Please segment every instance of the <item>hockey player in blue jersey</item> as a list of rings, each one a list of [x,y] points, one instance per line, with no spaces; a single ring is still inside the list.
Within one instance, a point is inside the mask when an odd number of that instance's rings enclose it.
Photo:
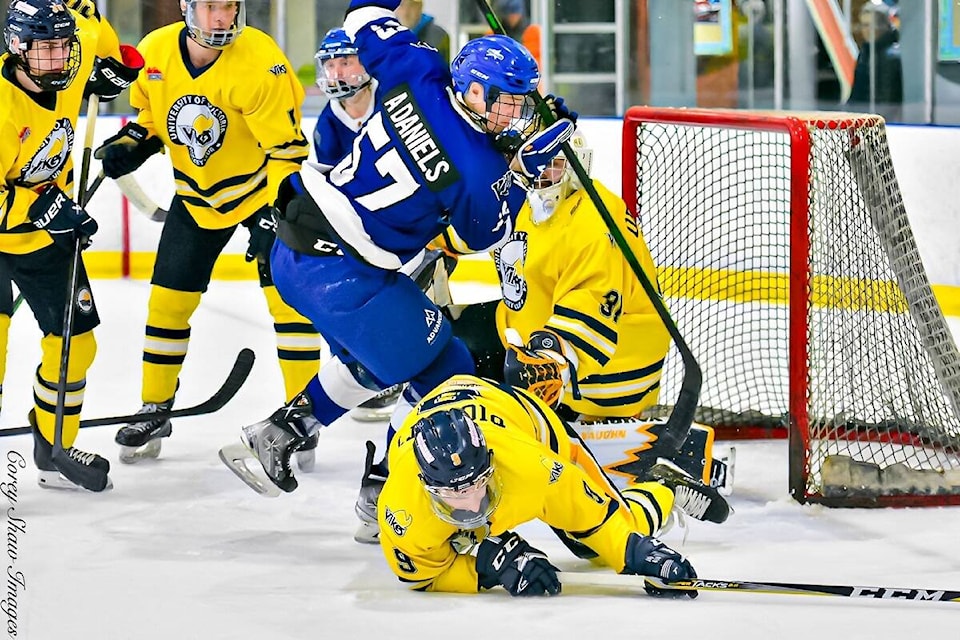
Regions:
[[[221,460],[253,489],[268,496],[296,489],[297,481],[290,470],[290,456],[307,443],[308,437],[391,384],[410,381],[400,401],[407,408],[451,375],[474,372],[473,359],[461,340],[454,338],[448,321],[407,275],[421,262],[425,246],[443,231],[454,250],[463,253],[490,251],[509,236],[530,184],[572,135],[575,126],[568,111],[557,106],[558,121],[540,131],[531,98],[540,80],[536,63],[525,47],[505,36],[486,36],[467,43],[448,70],[434,50],[422,44],[394,16],[397,0],[351,0],[343,28],[356,45],[364,67],[379,83],[376,108],[353,142],[352,149],[327,175],[308,164],[284,182],[277,203],[282,215],[270,261],[276,285],[286,301],[310,319],[329,344],[333,355],[302,393],[267,419],[243,428],[240,444],[221,448]],[[255,457],[260,464],[247,467],[245,460]]]
[[[318,166],[324,172],[331,170],[343,156],[351,150],[353,141],[363,124],[372,114],[375,106],[374,97],[378,83],[366,71],[359,59],[356,47],[343,29],[331,29],[324,37],[315,56],[317,84],[329,99],[318,118],[314,131],[313,140]]]

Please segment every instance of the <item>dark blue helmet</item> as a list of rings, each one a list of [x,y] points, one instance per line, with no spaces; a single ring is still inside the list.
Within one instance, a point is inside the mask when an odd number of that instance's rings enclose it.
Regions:
[[[18,67],[36,84],[44,91],[59,91],[67,88],[76,76],[80,66],[80,45],[77,36],[77,26],[74,16],[62,2],[50,0],[15,0],[9,5],[4,32],[4,38],[8,51]],[[40,51],[34,48],[38,41],[63,39],[67,40],[68,51],[63,60],[62,70],[58,71],[42,71],[33,69],[30,59],[38,55]]]
[[[483,85],[488,105],[492,103],[498,93],[525,95],[537,89],[540,79],[537,63],[528,50],[520,43],[504,35],[488,35],[469,41],[460,51],[451,64],[454,90],[464,94],[473,81]]]
[[[316,72],[316,83],[328,97],[341,99],[353,96],[361,89],[370,84],[371,78],[358,62],[359,72],[344,76],[338,73],[335,78],[329,76],[325,62],[333,59],[359,55],[356,46],[343,29],[331,29],[324,37],[315,56]]]

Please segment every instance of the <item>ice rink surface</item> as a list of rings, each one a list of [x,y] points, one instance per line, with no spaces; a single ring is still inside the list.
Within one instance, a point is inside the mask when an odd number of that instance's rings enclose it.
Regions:
[[[77,445],[110,458],[115,489],[105,494],[47,491],[37,487],[30,436],[0,438],[4,463],[23,455],[28,467],[4,471],[7,554],[0,559],[8,575],[0,617],[9,638],[126,640],[213,639],[279,640],[307,638],[412,639],[650,638],[759,639],[950,639],[960,637],[960,604],[705,592],[696,601],[660,601],[634,591],[572,586],[553,599],[513,599],[501,590],[470,596],[410,593],[391,575],[378,547],[355,544],[353,508],[368,438],[382,450],[385,425],[354,422],[347,417],[321,432],[316,472],[301,476],[297,492],[271,500],[256,495],[219,463],[217,449],[238,437],[240,426],[266,417],[283,401],[271,320],[254,282],[214,282],[194,317],[191,347],[181,378],[177,408],[204,401],[222,383],[239,349],[249,345],[259,358],[249,380],[230,404],[216,414],[177,421],[159,460],[128,466],[118,463],[113,426],[82,430]],[[683,550],[703,578],[960,590],[960,509],[836,510],[798,504],[788,497],[786,442],[738,443],[733,514],[723,526],[692,521]],[[93,287],[103,323],[96,333],[100,350],[88,377],[84,418],[132,413],[140,407],[140,359],[149,285],[143,281],[95,281]],[[32,400],[31,381],[39,359],[39,331],[25,306],[13,319],[0,427],[23,425]],[[544,525],[524,525],[519,531],[564,570],[597,570],[570,555]],[[663,539],[679,547],[682,534],[676,528]],[[20,572],[27,589],[10,582]]]

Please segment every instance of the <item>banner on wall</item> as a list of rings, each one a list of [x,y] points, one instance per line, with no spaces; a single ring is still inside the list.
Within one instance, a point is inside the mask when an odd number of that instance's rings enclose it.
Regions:
[[[695,0],[694,5],[696,20],[694,27],[694,41],[695,55],[727,55],[733,52],[733,25],[731,0]]]
[[[960,0],[940,0],[939,5],[938,60],[948,62],[960,62]]]

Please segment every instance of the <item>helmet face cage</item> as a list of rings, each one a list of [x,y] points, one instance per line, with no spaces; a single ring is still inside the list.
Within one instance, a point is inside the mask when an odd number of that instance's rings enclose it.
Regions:
[[[558,154],[538,178],[533,181],[532,189],[528,194],[528,199],[531,205],[532,220],[536,224],[542,223],[551,217],[559,203],[575,191],[583,187],[572,167],[563,154]],[[581,165],[589,177],[591,171],[593,150],[587,144],[584,136],[577,132],[570,140],[571,146],[574,150]]]
[[[495,467],[491,465],[484,473],[477,477],[473,483],[457,490],[446,487],[436,487],[428,484],[421,473],[420,477],[431,500],[431,507],[437,517],[447,523],[465,529],[473,529],[484,525],[498,506],[502,493],[502,487],[499,476],[495,471]],[[475,494],[483,490],[483,495],[479,502],[479,508],[475,511],[457,507],[457,498]]]
[[[10,5],[4,32],[4,36],[7,47],[18,68],[24,73],[43,91],[62,91],[72,83],[80,67],[81,51],[75,19],[62,3],[45,0],[17,0]],[[63,46],[46,47],[37,44],[46,41],[59,41]],[[65,52],[61,55],[50,56],[51,52]]]
[[[454,89],[462,96],[467,93],[472,83],[476,82],[482,86],[486,110],[486,114],[472,114],[473,118],[488,132],[499,137],[511,132],[506,138],[516,138],[522,135],[529,136],[536,128],[537,120],[531,94],[537,89],[540,79],[537,63],[523,45],[506,36],[490,35],[472,40],[463,47],[451,65]],[[518,111],[516,95],[524,97]]]
[[[338,65],[344,62],[327,64],[329,61],[358,56],[358,50],[342,28],[328,31],[315,55],[316,73],[316,83],[329,98],[343,99],[351,97],[370,84],[371,78],[359,62],[358,57],[353,66],[357,68],[357,72],[344,75],[339,73],[334,77],[330,77],[330,73],[336,69]]]
[[[203,46],[214,49],[223,49],[233,43],[246,26],[245,7],[245,0],[182,0],[182,6],[184,18],[190,37]],[[234,9],[233,21],[228,27],[221,29],[206,29],[203,25],[204,20],[199,17],[203,13],[210,13],[218,11],[228,11]],[[219,7],[215,5],[227,5]]]

